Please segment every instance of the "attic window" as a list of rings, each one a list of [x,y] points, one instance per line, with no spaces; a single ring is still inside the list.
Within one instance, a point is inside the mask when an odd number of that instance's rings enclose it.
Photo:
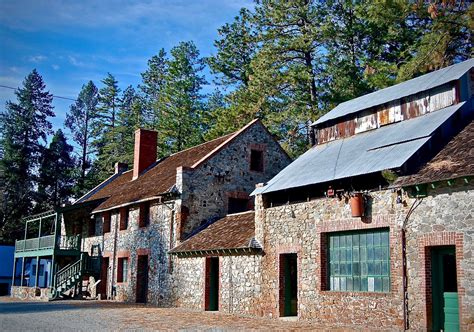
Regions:
[[[250,170],[259,172],[263,172],[263,151],[259,150],[251,149],[250,158]]]

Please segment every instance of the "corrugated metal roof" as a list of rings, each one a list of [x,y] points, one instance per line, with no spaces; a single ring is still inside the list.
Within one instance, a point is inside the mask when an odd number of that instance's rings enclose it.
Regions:
[[[323,123],[327,121],[351,114],[376,106],[408,96],[419,92],[428,90],[460,78],[474,66],[474,59],[470,59],[463,62],[432,72],[387,88],[371,93],[362,96],[342,103],[323,116],[312,124],[315,125]]]
[[[401,167],[405,162],[429,140],[434,131],[438,128],[463,106],[464,102],[429,114],[383,127],[347,138],[333,141],[313,147],[269,181],[267,185],[261,188],[257,188],[252,194],[266,193],[324,182]]]

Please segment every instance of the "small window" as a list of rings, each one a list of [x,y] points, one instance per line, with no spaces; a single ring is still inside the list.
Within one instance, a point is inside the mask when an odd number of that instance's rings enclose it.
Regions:
[[[251,149],[250,160],[250,170],[255,171],[262,172],[264,167],[263,166],[263,151]]]
[[[139,217],[139,227],[146,227],[149,225],[150,219],[150,206],[149,202],[145,202],[140,204]]]
[[[249,200],[247,199],[235,198],[229,197],[228,202],[228,213],[230,214],[235,213],[244,212],[249,210],[248,206]]]
[[[110,232],[111,219],[111,215],[110,211],[107,211],[103,213],[103,233],[107,233]]]
[[[128,258],[126,257],[121,257],[119,258],[118,259],[118,265],[117,278],[117,282],[127,282],[128,280]]]
[[[120,230],[126,230],[128,227],[129,212],[129,208],[128,207],[124,207],[120,209]]]
[[[327,260],[328,264],[329,290],[338,291],[386,292],[390,292],[390,264],[389,233],[388,229],[377,230],[334,233],[328,234],[329,256]]]
[[[96,235],[96,221],[95,217],[91,219],[89,219],[88,226],[88,236],[92,236],[91,237]]]

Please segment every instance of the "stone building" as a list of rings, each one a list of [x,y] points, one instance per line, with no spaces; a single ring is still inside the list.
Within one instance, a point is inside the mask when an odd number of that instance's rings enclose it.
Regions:
[[[473,59],[341,104],[313,124],[317,144],[269,181],[258,186],[253,193],[256,197],[254,215],[250,213],[230,215],[172,249],[170,255],[177,256],[175,282],[176,305],[198,309],[271,317],[294,316],[300,319],[308,319],[327,326],[424,330],[457,328],[471,331],[474,327],[473,199],[472,177],[474,170],[473,136],[474,84]]]
[[[46,237],[42,230],[33,237],[17,241],[16,264],[17,275],[25,276],[26,271],[32,271],[32,277],[20,278],[13,293],[21,297],[38,291],[38,296],[54,298],[77,293],[87,278],[94,285],[100,280],[93,291],[102,298],[106,298],[129,302],[148,302],[158,305],[171,305],[174,298],[172,294],[175,258],[168,255],[168,251],[187,238],[212,224],[229,213],[237,213],[253,209],[253,197],[249,196],[257,182],[267,181],[291,162],[289,157],[259,120],[255,120],[236,132],[157,160],[157,132],[138,130],[135,134],[134,166],[128,171],[126,165],[117,164],[115,174],[68,207],[29,218],[30,228],[32,221],[43,223],[46,216],[53,219],[53,233],[47,234],[48,246],[44,247]],[[35,273],[37,262],[44,262],[48,270],[48,278],[39,279]],[[76,240],[73,248],[61,248],[61,244],[71,238]]]
[[[62,221],[60,237],[81,234],[80,255],[86,255],[86,272],[97,261],[102,266],[95,276],[100,281],[98,293],[105,297],[119,300],[276,318],[289,316],[310,320],[327,327],[409,330],[474,330],[473,192],[474,158],[473,146],[474,86],[474,58],[466,61],[342,103],[312,124],[317,143],[291,164],[288,157],[259,121],[254,121],[237,132],[156,161],[156,138],[152,132],[137,131],[133,171],[126,171],[118,164],[116,174],[69,207],[57,212],[56,220]],[[56,271],[71,259],[67,250],[58,261]],[[52,289],[61,294],[62,290],[55,282]]]

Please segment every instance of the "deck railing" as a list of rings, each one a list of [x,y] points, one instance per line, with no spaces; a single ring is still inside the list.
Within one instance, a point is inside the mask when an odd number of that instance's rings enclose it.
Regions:
[[[33,238],[24,240],[17,240],[15,244],[15,252],[22,252],[40,250],[44,250],[53,249],[54,245],[55,235],[50,235],[37,238]],[[67,250],[80,250],[81,239],[79,235],[75,235],[71,236],[60,236],[56,245],[56,249]]]

